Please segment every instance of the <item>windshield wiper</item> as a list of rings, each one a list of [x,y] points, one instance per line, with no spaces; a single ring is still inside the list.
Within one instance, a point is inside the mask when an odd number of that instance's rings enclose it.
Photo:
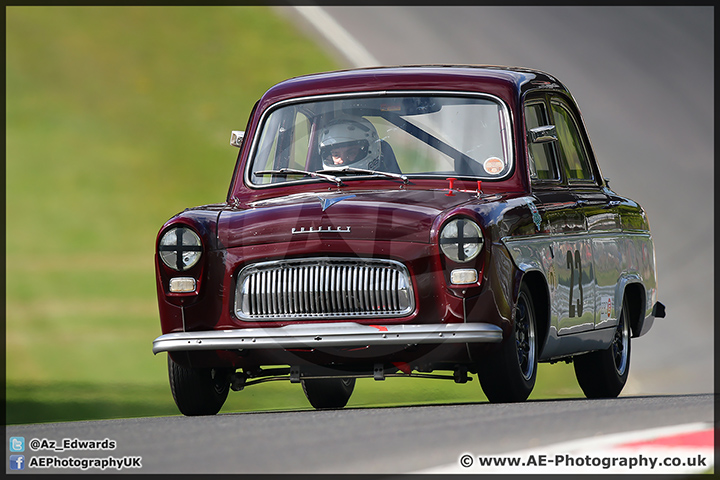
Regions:
[[[334,169],[330,169],[320,170],[316,173],[332,172],[349,173],[362,173],[374,175],[379,175],[402,180],[404,184],[408,184],[408,179],[406,175],[390,172],[371,170],[346,166],[340,168]]]
[[[335,183],[337,186],[341,186],[344,184],[340,178],[333,175],[326,174],[321,171],[317,172],[313,172],[302,170],[287,168],[282,168],[277,170],[267,170],[254,172],[255,175],[277,175],[300,174],[308,175],[312,177],[321,179]]]

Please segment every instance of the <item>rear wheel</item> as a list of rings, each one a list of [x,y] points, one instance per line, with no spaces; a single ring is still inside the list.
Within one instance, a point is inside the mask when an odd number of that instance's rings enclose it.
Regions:
[[[354,389],[355,383],[355,378],[325,378],[321,379],[305,379],[301,380],[304,393],[312,406],[317,409],[332,409],[343,408],[347,403]]]
[[[186,367],[176,363],[168,354],[168,368],[171,391],[176,404],[181,413],[187,416],[214,415],[218,413],[226,400],[229,390],[229,380],[231,371],[227,369],[193,368]]]
[[[628,310],[627,301],[624,300],[611,346],[605,350],[588,353],[574,358],[573,360],[576,377],[580,386],[587,398],[613,398],[618,396],[624,387],[628,377],[630,364],[630,330],[627,315]]]
[[[536,316],[531,294],[526,284],[522,284],[514,313],[514,325],[511,337],[503,342],[499,351],[485,359],[478,366],[478,376],[483,390],[491,403],[525,401],[534,388],[537,371],[537,357],[538,353],[536,329]]]

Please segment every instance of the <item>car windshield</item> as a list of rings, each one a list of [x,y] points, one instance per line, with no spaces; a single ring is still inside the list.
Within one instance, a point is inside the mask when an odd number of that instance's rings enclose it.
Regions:
[[[375,95],[328,97],[318,100],[286,103],[266,113],[261,123],[261,131],[252,147],[251,157],[245,178],[250,184],[261,186],[303,181],[340,183],[370,176],[406,180],[413,177],[435,176],[450,177],[473,177],[488,180],[504,178],[513,168],[508,110],[497,98],[485,95],[424,95],[409,95]]]

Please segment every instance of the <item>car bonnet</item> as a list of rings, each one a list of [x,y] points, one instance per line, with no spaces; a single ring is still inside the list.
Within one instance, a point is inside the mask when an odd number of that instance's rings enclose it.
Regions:
[[[431,229],[436,218],[447,210],[472,200],[475,196],[463,193],[448,195],[448,190],[386,190],[382,191],[353,191],[304,193],[259,201],[248,204],[246,208],[225,211],[220,215],[218,234],[220,245],[230,247],[276,243],[313,239],[354,241],[359,240],[429,243]]]

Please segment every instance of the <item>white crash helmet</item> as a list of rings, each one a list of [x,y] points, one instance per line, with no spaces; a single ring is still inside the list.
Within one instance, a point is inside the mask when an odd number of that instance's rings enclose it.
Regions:
[[[345,116],[333,120],[321,129],[319,137],[319,150],[325,169],[339,169],[346,166],[373,170],[378,168],[380,162],[381,146],[377,131],[371,122],[364,118]],[[355,158],[346,160],[343,164],[335,165],[331,156],[332,149],[356,146],[360,149]]]

